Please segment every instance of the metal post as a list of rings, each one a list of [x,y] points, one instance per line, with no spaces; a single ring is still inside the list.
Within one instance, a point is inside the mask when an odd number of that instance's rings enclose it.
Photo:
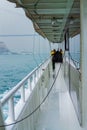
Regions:
[[[81,105],[82,109],[82,120],[81,125],[83,125],[83,127],[87,128],[87,0],[80,0],[80,11],[81,25],[81,47],[80,45],[81,49],[81,83],[82,87],[81,85],[82,89],[82,96],[81,101],[82,99],[82,105],[81,103],[82,107]]]
[[[14,109],[14,104],[13,97],[11,97],[8,102],[9,104],[9,116],[12,122],[16,121],[15,120]]]
[[[32,88],[30,78],[28,80],[28,87],[31,92],[32,90]]]
[[[4,125],[3,117],[1,107],[2,109],[1,102],[0,105],[0,126]],[[5,130],[5,127],[0,127],[0,130]]]
[[[23,85],[21,88],[21,99],[24,103],[25,101],[25,90]]]

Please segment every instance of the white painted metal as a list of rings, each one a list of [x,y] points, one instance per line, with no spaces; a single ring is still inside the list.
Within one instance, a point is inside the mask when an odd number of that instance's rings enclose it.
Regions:
[[[48,67],[52,65],[51,64],[50,59],[48,60],[47,61],[43,63],[37,68],[27,76],[11,90],[1,101],[2,106],[3,106],[8,102],[9,102],[8,106],[9,112],[8,118],[5,121],[6,124],[13,123],[18,121],[24,118],[34,111],[40,104],[43,99],[46,95],[45,90],[49,83],[49,77],[50,79],[49,74]],[[38,109],[33,115],[28,118],[28,116],[24,121],[17,123],[17,124],[6,127],[7,130],[34,130],[35,128],[35,122],[36,124],[37,117],[40,111],[40,108],[38,108]],[[21,90],[20,93],[21,97],[17,104],[14,107],[14,101],[13,99],[16,92],[18,91]],[[27,84],[27,88],[23,85],[25,85],[26,82]],[[32,76],[32,84],[30,80],[30,79]],[[39,71],[39,73],[36,73],[36,71]],[[36,77],[38,77],[37,79],[36,81]]]
[[[25,101],[25,90],[23,85],[21,88],[21,99],[24,103]]]
[[[0,102],[0,126],[3,125],[4,125],[3,117],[1,107],[2,107]],[[5,128],[4,127],[0,127],[0,130],[5,130]]]
[[[14,118],[15,116],[15,121],[20,120],[27,116],[40,105],[40,104],[46,96],[46,95],[50,88],[52,84],[49,84],[53,82],[52,75],[52,64],[49,59],[44,65],[39,68],[41,72],[39,73],[41,74],[40,76],[35,83],[35,88],[33,85],[32,90],[29,91],[29,86],[28,87],[28,89],[23,89],[23,85],[25,82],[20,84],[22,85],[18,87],[20,88],[16,90],[18,91],[21,87],[22,90],[21,99],[14,108],[15,114],[14,113],[12,110],[11,114],[12,112],[13,114],[10,115],[10,119],[9,121],[9,117],[6,121],[7,124],[12,123],[13,120],[14,122]],[[35,130],[35,128],[39,130],[40,128],[40,130],[45,127],[43,125],[44,123],[44,119],[46,120],[45,118],[41,119],[43,122],[43,124],[40,124],[39,128],[36,123],[39,116],[41,116],[44,108],[45,103],[43,103],[43,105],[39,107],[39,109],[31,116],[26,118],[26,119],[19,123],[12,126],[7,127],[6,130]],[[64,117],[62,117],[58,118],[58,117],[54,119],[55,122],[55,119],[58,119],[58,122],[55,127],[54,127],[53,123],[52,125],[48,123],[47,125],[46,128],[51,127],[57,129],[57,130],[61,128],[62,130],[66,130],[67,127],[67,130],[82,130],[81,126],[80,128],[76,115],[75,114],[74,108],[73,111],[70,109],[73,112],[75,120],[74,119],[71,119],[72,114],[68,118],[68,114],[67,117],[67,119],[70,119],[69,123],[70,123],[69,127],[65,121],[65,120],[66,115],[64,112],[65,111],[68,109],[67,113],[69,110],[68,106],[67,105],[67,109],[63,108],[64,106],[61,107],[61,112],[60,112],[58,107],[56,111],[56,106],[54,104],[55,108],[54,116],[56,112],[59,112],[61,113],[58,113]],[[55,97],[58,91],[62,92],[63,95],[63,92],[66,92],[67,88],[64,88],[64,86],[66,83],[64,82],[62,70],[60,75],[57,79],[56,82],[55,87],[61,87],[61,91],[59,88],[52,91],[55,93]],[[72,84],[78,87],[79,81],[79,75],[75,70],[75,68],[71,63],[72,69],[71,68],[72,74]],[[5,96],[7,97],[7,101],[6,98],[2,99],[2,105],[3,105],[10,99],[12,100],[10,104],[11,104],[10,107],[13,106],[11,107],[15,106],[13,104],[12,106],[13,100],[11,99],[16,91],[12,91],[13,93],[14,94],[10,93],[9,96]],[[31,85],[30,84],[30,77],[33,76],[33,79],[34,81],[36,77],[32,75],[34,74],[35,76],[36,70],[35,73],[34,72],[28,77],[24,79],[27,79],[22,81],[27,81],[28,85]],[[60,100],[54,97],[55,100],[52,102],[60,102]],[[67,98],[68,101],[69,96],[68,94],[68,98],[66,97],[65,96],[68,93],[64,93],[64,94],[65,99]],[[62,123],[64,123],[64,125],[61,124],[61,123],[59,119],[61,118],[62,119]],[[49,114],[49,118],[47,117],[49,120],[48,122],[50,122],[50,118],[52,119],[53,117],[51,118]],[[77,125],[74,127],[73,128],[75,122],[76,120]],[[65,102],[67,104],[63,97],[62,103],[63,102]],[[46,104],[47,106],[50,102],[50,100],[48,96],[49,103]],[[56,69],[55,74],[57,73],[58,69],[57,67],[57,71]],[[66,59],[67,64],[66,65],[68,64],[68,60]],[[24,90],[25,94],[23,94],[23,92]],[[25,102],[22,101],[25,99]],[[64,129],[63,125],[64,126],[66,127]],[[86,130],[85,127],[83,130]],[[69,102],[71,102],[70,100],[69,98]],[[51,105],[50,108],[52,108]],[[63,115],[64,114],[65,115],[65,116],[63,116]],[[63,70],[63,65],[62,68]],[[36,75],[38,78],[37,74]],[[73,79],[74,76],[74,81]],[[45,109],[47,108],[46,106]],[[45,114],[47,115],[46,112]],[[67,74],[66,76],[68,76]],[[11,98],[10,96],[11,94]],[[2,130],[4,130],[3,128]],[[52,110],[51,111],[52,113]]]
[[[83,127],[87,127],[87,0],[80,0],[80,5],[81,19],[81,76],[82,90],[82,121]]]
[[[68,51],[65,51],[64,62],[64,77],[68,75],[68,66],[67,61]]]
[[[8,107],[9,111],[9,115],[8,115],[11,121],[14,122],[15,120],[14,108],[14,104],[13,97],[10,97],[9,102],[8,100],[8,105],[9,109]]]
[[[28,79],[28,88],[31,92],[32,90],[30,79]]]
[[[49,96],[43,106],[41,110],[41,112],[39,116],[38,123],[37,122],[36,129],[34,130],[86,130],[87,128],[87,127],[83,128],[81,127],[77,118],[75,110],[71,99],[69,93],[67,89],[67,87],[63,74],[64,73],[62,67],[63,69],[63,64],[61,68],[61,69],[55,83],[53,88]],[[56,64],[56,71],[54,72],[57,72],[59,68],[60,65],[58,64]],[[77,82],[77,81],[78,76],[75,81]]]

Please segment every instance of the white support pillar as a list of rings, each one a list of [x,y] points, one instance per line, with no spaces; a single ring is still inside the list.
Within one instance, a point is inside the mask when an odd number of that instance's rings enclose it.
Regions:
[[[22,84],[21,91],[21,99],[24,104],[25,101],[25,90],[23,85]]]
[[[1,102],[0,105],[0,126],[4,125],[4,123],[2,113],[1,106]],[[5,128],[4,127],[0,127],[0,130],[5,130]]]
[[[81,22],[81,78],[82,92],[82,123],[83,127],[85,127],[86,129],[87,125],[87,0],[80,0],[80,8]]]
[[[15,116],[14,107],[14,103],[13,98],[14,97],[10,98],[8,103],[9,105],[9,115],[10,119],[12,122],[12,124],[15,120]]]
[[[31,82],[29,77],[28,82],[28,87],[30,91],[32,91],[32,87]]]
[[[68,51],[65,51],[64,62],[64,76],[65,78],[68,74],[68,68],[67,61]]]

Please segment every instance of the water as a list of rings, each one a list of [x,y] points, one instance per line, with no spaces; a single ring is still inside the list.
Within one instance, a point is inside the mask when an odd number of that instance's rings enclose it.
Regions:
[[[21,54],[19,55],[0,55],[0,98],[1,98],[11,89],[21,80],[30,72],[44,60],[48,57],[48,54],[44,54],[40,56],[38,54],[33,56],[32,54],[27,55]]]
[[[80,52],[76,53],[72,53],[71,51],[70,55],[72,56],[72,59],[80,63]]]

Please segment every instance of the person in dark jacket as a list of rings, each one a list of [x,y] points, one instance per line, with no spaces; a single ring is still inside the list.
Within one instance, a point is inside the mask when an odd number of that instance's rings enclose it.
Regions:
[[[54,71],[55,69],[55,58],[56,50],[55,49],[51,51],[52,61],[52,65]]]

